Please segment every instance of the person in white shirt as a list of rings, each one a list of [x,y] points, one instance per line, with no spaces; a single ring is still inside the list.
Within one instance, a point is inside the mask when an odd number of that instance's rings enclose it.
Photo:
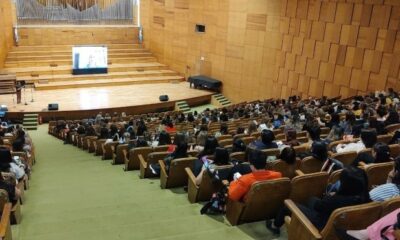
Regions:
[[[337,145],[336,150],[337,153],[341,153],[353,151],[359,152],[367,148],[372,148],[377,141],[377,134],[375,129],[366,129],[361,131],[361,140],[357,142],[354,143],[342,144]]]

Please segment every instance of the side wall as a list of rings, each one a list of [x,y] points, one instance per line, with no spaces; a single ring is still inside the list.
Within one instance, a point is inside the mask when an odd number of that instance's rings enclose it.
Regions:
[[[4,64],[5,59],[7,55],[8,50],[12,47],[14,41],[13,38],[13,25],[15,17],[15,8],[11,2],[13,2],[10,0],[1,0],[0,3],[0,68],[2,68]]]
[[[400,60],[400,0],[333,0],[329,1],[313,0],[157,0],[142,0],[141,15],[144,32],[145,44],[162,62],[171,66],[171,68],[187,76],[202,73],[224,81],[224,95],[235,101],[250,100],[258,98],[279,97],[286,97],[293,94],[299,94],[303,96],[347,96],[390,87],[400,89],[400,78],[399,74]],[[207,33],[199,34],[194,32],[195,23],[205,23]]]

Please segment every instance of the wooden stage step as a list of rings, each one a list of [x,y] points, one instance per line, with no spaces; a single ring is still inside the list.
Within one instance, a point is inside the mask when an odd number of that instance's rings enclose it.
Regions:
[[[51,60],[69,60],[72,58],[72,54],[70,51],[69,53],[51,54],[40,55],[36,54],[23,54],[11,56],[10,54],[8,55],[6,60],[7,62],[18,61],[31,61],[36,60],[34,61]],[[135,57],[152,56],[151,52],[146,51],[142,50],[144,51],[125,52],[121,53],[108,53],[108,58],[110,59],[124,57],[124,58],[131,57]]]
[[[54,82],[63,81],[80,81],[84,80],[103,79],[129,78],[138,77],[142,77],[165,76],[175,76],[178,74],[171,70],[151,70],[147,71],[139,71],[117,72],[111,72],[107,74],[102,74],[80,75],[65,74],[55,75],[43,75],[36,77],[29,76],[18,78],[18,80],[23,80],[29,83],[39,83],[42,81]]]
[[[6,68],[3,70],[10,72],[15,72],[18,78],[22,78],[28,76],[37,75],[41,76],[42,75],[51,75],[68,74],[72,74],[72,66],[67,66],[63,65],[65,66],[49,67],[50,66],[44,67],[33,67],[27,68],[29,67],[19,68]],[[108,66],[108,72],[120,72],[137,71],[152,70],[156,70],[169,69],[166,65],[156,62],[152,62],[148,63],[140,63],[118,64],[113,64]]]
[[[8,55],[9,57],[22,56],[50,56],[62,54],[69,54],[72,58],[72,50],[49,50],[47,51],[41,50],[39,51],[25,51],[9,52]],[[119,54],[130,53],[138,53],[149,52],[148,50],[144,49],[109,49],[107,54],[116,54],[121,53]]]
[[[16,61],[8,61],[5,63],[5,67],[7,68],[22,67],[28,67],[45,66],[49,66],[49,68],[52,64],[63,65],[67,65],[71,66],[73,64],[72,59],[68,59],[63,60],[44,60]],[[144,62],[152,62],[156,61],[156,58],[152,56],[142,56],[138,57],[124,57],[114,58],[108,59],[109,64],[116,63],[123,63]]]
[[[56,89],[77,88],[95,87],[110,86],[126,85],[139,84],[146,84],[163,83],[180,82],[185,80],[182,76],[156,76],[154,77],[141,77],[131,78],[109,79],[86,80],[78,81],[66,81],[50,82],[47,84],[35,83],[36,90],[52,90]]]

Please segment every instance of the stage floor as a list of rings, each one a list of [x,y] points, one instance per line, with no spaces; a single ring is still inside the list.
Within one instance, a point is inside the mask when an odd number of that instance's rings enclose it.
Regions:
[[[0,104],[4,104],[8,106],[9,112],[47,112],[47,107],[49,103],[59,103],[59,111],[75,111],[96,110],[137,106],[156,104],[160,104],[159,95],[169,95],[170,102],[202,97],[210,96],[214,93],[208,91],[195,89],[189,87],[189,83],[184,82],[178,83],[169,83],[147,84],[116,86],[80,88],[56,90],[36,91],[31,91],[31,89],[22,90],[22,104],[13,103],[13,95],[0,95]],[[28,105],[25,105],[25,98]],[[34,100],[32,102],[32,95]],[[14,98],[16,102],[16,96]]]

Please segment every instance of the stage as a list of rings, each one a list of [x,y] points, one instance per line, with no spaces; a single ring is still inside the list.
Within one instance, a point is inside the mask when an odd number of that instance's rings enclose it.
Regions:
[[[175,106],[176,101],[186,100],[190,106],[203,104],[210,102],[213,92],[190,88],[187,82],[173,83],[142,84],[134,85],[114,86],[81,88],[63,89],[47,91],[35,91],[30,89],[22,90],[22,100],[21,104],[16,104],[12,95],[0,95],[0,104],[4,104],[8,106],[9,111],[6,117],[14,119],[22,119],[24,113],[38,113],[44,120],[59,119],[80,119],[93,116],[99,112],[125,112],[128,114],[138,114],[158,111],[173,110]],[[48,111],[47,108],[49,103],[59,103],[59,111]],[[169,102],[159,102],[159,95],[169,95]]]

